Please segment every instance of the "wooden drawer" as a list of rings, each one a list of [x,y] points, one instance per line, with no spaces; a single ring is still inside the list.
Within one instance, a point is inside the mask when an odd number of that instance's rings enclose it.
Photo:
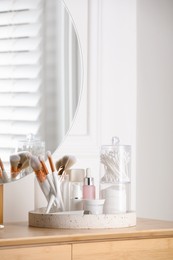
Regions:
[[[161,259],[168,260],[173,260],[173,238],[159,238],[157,239],[147,239],[135,240],[117,241],[105,242],[89,243],[79,244],[73,245],[73,260],[125,260],[123,259],[130,260],[163,260]]]
[[[52,260],[56,259],[56,260],[60,259],[67,260],[71,260],[71,247],[70,245],[48,246],[44,245],[46,246],[34,247],[23,247],[17,248],[1,249],[0,252],[0,260],[32,260]]]

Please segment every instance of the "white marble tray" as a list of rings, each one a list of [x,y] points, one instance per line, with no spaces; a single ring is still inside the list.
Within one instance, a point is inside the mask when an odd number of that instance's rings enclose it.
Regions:
[[[127,212],[127,213],[112,215],[114,214],[106,215],[105,214],[99,215],[77,215],[73,214],[73,215],[68,214],[62,215],[54,213],[45,214],[44,212],[44,208],[40,208],[40,209],[34,211],[30,211],[29,214],[29,226],[37,227],[50,228],[76,229],[85,229],[106,228],[122,228],[134,226],[136,225],[136,213],[134,212]]]

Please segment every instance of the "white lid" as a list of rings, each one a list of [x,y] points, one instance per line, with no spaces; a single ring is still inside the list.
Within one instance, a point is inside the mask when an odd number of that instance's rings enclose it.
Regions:
[[[65,172],[68,174],[69,174],[69,181],[74,182],[83,182],[83,180],[85,176],[85,169],[69,169]]]

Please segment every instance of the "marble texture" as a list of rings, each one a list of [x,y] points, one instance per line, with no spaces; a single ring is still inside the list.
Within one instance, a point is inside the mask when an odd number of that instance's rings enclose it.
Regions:
[[[122,228],[126,227],[135,226],[136,224],[136,213],[134,212],[130,212],[119,214],[114,215],[112,214],[108,215],[104,214],[98,215],[85,215],[79,214],[81,215],[73,214],[71,215],[67,213],[62,215],[57,213],[53,213],[45,214],[44,212],[44,208],[40,208],[40,209],[34,211],[30,211],[29,214],[29,226],[38,227],[53,228],[74,229],[85,229],[106,228]]]

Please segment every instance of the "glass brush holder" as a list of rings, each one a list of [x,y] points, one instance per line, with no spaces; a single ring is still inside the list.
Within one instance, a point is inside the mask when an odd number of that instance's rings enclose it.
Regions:
[[[100,198],[105,200],[104,206],[103,210],[104,214],[114,214],[130,212],[131,210],[131,145],[120,145],[118,137],[112,137],[112,145],[105,145],[101,146],[100,159]]]

